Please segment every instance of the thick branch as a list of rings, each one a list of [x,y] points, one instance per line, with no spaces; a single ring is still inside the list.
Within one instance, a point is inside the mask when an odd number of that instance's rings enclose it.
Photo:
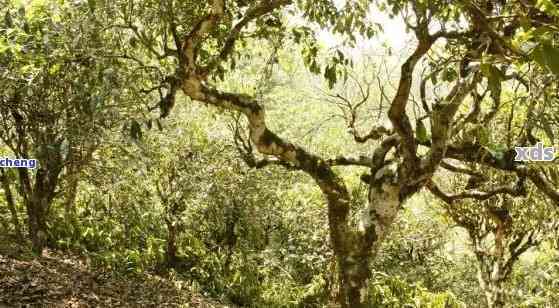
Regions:
[[[559,206],[559,189],[546,179],[546,177],[540,172],[534,169],[530,168],[526,166],[522,166],[518,168],[519,175],[520,174],[526,175],[534,185],[550,199],[554,202],[555,205]]]
[[[384,136],[386,135],[390,135],[392,133],[388,128],[381,126],[375,126],[365,135],[359,135],[359,134],[354,127],[351,128],[351,132],[353,136],[355,141],[359,143],[365,143],[369,140],[378,140]]]
[[[272,12],[276,9],[291,3],[291,0],[262,0],[257,4],[248,9],[241,20],[231,29],[219,54],[204,70],[208,71],[215,67],[219,63],[226,60],[227,58],[234,50],[235,43],[239,37],[243,29],[252,21]]]
[[[411,167],[416,164],[418,159],[416,154],[417,146],[415,141],[413,129],[409,119],[406,113],[406,107],[409,100],[409,97],[413,80],[413,71],[418,61],[428,52],[435,40],[431,37],[427,36],[428,37],[418,37],[419,41],[417,48],[401,67],[401,74],[398,89],[390,107],[388,115],[393,125],[395,131],[402,139],[405,157]]]
[[[478,163],[486,165],[500,170],[516,172],[519,176],[525,176],[542,192],[548,197],[557,205],[559,205],[559,192],[558,188],[548,181],[542,173],[531,168],[530,168],[521,162],[514,161],[515,154],[514,150],[508,151],[504,153],[503,157],[497,157],[482,146],[478,144],[467,144],[460,146],[449,146],[447,151],[445,157],[467,162]]]
[[[433,106],[432,115],[432,141],[430,151],[426,161],[425,172],[429,173],[433,173],[440,162],[444,158],[450,133],[454,122],[454,117],[465,98],[480,81],[480,74],[474,74],[472,81],[460,80],[454,87],[449,95],[440,103]]]
[[[452,172],[464,174],[482,178],[486,177],[485,175],[481,173],[471,169],[459,166],[456,166],[446,162],[443,159],[440,164],[441,167]]]
[[[516,171],[518,166],[522,165],[524,163],[515,161],[514,159],[516,155],[514,150],[510,150],[504,153],[503,157],[497,157],[483,146],[477,143],[467,143],[459,145],[449,145],[445,153],[445,157],[454,159],[465,162],[478,163],[495,168],[496,169],[507,171]]]
[[[371,167],[373,163],[373,161],[370,157],[364,156],[353,157],[345,156],[339,156],[335,158],[327,160],[327,163],[331,166],[356,166]]]
[[[180,50],[181,60],[180,58],[182,64],[186,70],[194,68],[196,61],[199,45],[206,37],[217,25],[218,21],[223,17],[225,10],[225,0],[210,0],[211,12],[198,22],[185,38]]]
[[[511,185],[501,186],[489,191],[479,191],[475,190],[467,191],[456,194],[451,195],[444,192],[431,180],[427,185],[427,187],[431,193],[445,202],[451,204],[457,201],[465,199],[473,199],[483,201],[500,194],[505,194],[515,196],[521,196],[525,192],[521,185],[517,185],[509,186]]]

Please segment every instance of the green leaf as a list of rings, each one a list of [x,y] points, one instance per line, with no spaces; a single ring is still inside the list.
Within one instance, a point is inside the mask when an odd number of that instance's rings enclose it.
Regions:
[[[429,141],[430,138],[429,138],[427,130],[425,126],[422,121],[418,120],[416,122],[416,137],[421,143],[425,143]]]
[[[534,49],[531,55],[535,61],[543,67],[548,69],[554,74],[559,76],[559,48],[554,47],[549,43],[543,43]]]
[[[7,40],[6,42],[4,38],[0,38],[0,54],[1,54],[5,52],[10,49],[10,45],[9,47]]]
[[[549,0],[538,0],[536,6],[538,9],[548,14],[556,16],[559,16],[559,8],[553,1]]]
[[[451,82],[455,80],[458,76],[458,75],[454,69],[451,68],[443,70],[442,75],[442,80],[446,82]]]
[[[545,58],[547,63],[547,67],[556,75],[559,75],[559,48],[554,47],[550,44],[544,44],[543,47],[543,54]]]
[[[484,147],[489,152],[490,152],[493,157],[499,161],[503,159],[505,154],[507,151],[507,147],[501,144],[490,144]]]
[[[52,65],[49,69],[49,73],[52,75],[54,75],[58,72],[60,71],[61,65],[57,63],[57,64]]]
[[[480,144],[485,145],[487,145],[488,144],[490,139],[490,135],[489,131],[487,127],[482,125],[477,125],[476,127],[476,131],[478,139]]]
[[[492,66],[488,63],[481,63],[480,66],[480,70],[485,77],[489,77],[491,74],[490,66]]]

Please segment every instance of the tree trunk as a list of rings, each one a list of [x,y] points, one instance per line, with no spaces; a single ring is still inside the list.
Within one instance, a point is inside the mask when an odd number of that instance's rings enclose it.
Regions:
[[[478,261],[478,280],[481,288],[485,295],[487,307],[490,308],[501,308],[505,306],[505,281],[510,273],[506,268],[506,263],[504,257],[504,240],[502,236],[495,236],[495,247],[492,251],[488,252],[481,249],[482,246],[480,241],[474,241],[474,247]]]
[[[368,255],[367,256],[355,257],[351,256],[347,257],[343,260],[338,261],[340,265],[341,287],[341,306],[344,308],[362,308],[369,307],[368,302],[368,280],[370,277],[369,261],[372,256]]]
[[[483,245],[483,238],[471,232],[470,233],[478,261],[478,278],[481,288],[485,294],[487,306],[490,308],[500,308],[505,307],[506,296],[505,283],[510,275],[512,270],[512,265],[519,255],[530,246],[520,245],[523,241],[522,240],[515,244],[511,243],[510,230],[512,226],[512,219],[508,211],[499,210],[494,208],[488,208],[488,212],[491,219],[495,225],[494,233],[493,245],[488,247]],[[530,237],[528,235],[526,244],[530,243]],[[506,197],[502,202],[509,201]],[[502,207],[506,209],[507,205]],[[525,238],[522,235],[520,239]]]
[[[490,267],[480,267],[478,275],[478,278],[481,288],[485,295],[487,306],[489,308],[500,308],[505,307],[505,292],[503,282],[500,278],[500,271],[497,265],[493,266],[493,271],[490,272],[488,271]]]
[[[180,214],[182,213],[181,207],[180,203],[174,202],[170,202],[172,203],[167,205],[167,213],[166,222],[168,231],[167,246],[167,264],[169,268],[174,268],[178,265],[179,261],[177,254],[178,250],[177,243],[177,238],[181,231],[182,231]],[[162,199],[166,201],[164,202],[169,202],[168,199]]]
[[[47,237],[48,231],[46,221],[47,212],[48,204],[46,199],[41,197],[33,196],[27,203],[26,205],[28,217],[28,221],[29,233],[31,238],[32,244],[32,251],[40,255],[47,244]]]
[[[502,285],[503,284],[498,283],[496,284],[491,284],[489,290],[485,292],[488,305],[488,307],[493,308],[501,308],[505,306],[504,291]]]
[[[166,256],[167,266],[170,268],[174,268],[177,264],[177,249],[176,240],[177,232],[176,227],[171,220],[167,219],[167,227],[168,231],[167,242],[167,247]]]
[[[373,186],[370,191],[369,198],[369,206],[363,210],[358,228],[350,227],[349,218],[335,209],[341,209],[350,206],[343,198],[336,200],[329,200],[329,210],[330,232],[339,267],[340,283],[340,303],[343,308],[354,308],[369,307],[368,300],[368,280],[371,274],[370,267],[370,262],[375,255],[379,246],[386,237],[400,207],[399,190],[397,186],[383,184],[382,187]]]
[[[15,233],[16,237],[19,241],[23,241],[23,235],[21,225],[18,217],[16,205],[15,201],[10,185],[9,180],[3,169],[1,171],[1,175],[0,175],[2,187],[4,191],[6,202],[11,215],[11,221],[14,226]]]
[[[70,175],[71,177],[67,190],[64,202],[64,216],[65,222],[70,232],[73,239],[76,240],[78,236],[79,229],[77,224],[75,208],[75,202],[77,195],[77,190],[79,182],[77,175]]]

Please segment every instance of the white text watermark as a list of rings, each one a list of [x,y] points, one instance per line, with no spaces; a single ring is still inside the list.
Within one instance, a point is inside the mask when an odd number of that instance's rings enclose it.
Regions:
[[[515,147],[516,156],[514,161],[553,161],[555,158],[555,147],[545,147],[542,142],[538,142],[535,146],[527,147]]]

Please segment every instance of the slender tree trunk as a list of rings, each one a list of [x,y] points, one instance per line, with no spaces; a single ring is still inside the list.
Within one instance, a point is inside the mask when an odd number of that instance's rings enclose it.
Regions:
[[[511,220],[507,219],[505,220],[500,220],[494,233],[495,237],[493,242],[489,249],[483,245],[483,239],[485,235],[481,237],[475,233],[478,232],[474,229],[468,230],[470,235],[476,256],[478,269],[478,281],[481,289],[485,296],[487,307],[492,308],[498,308],[505,307],[507,302],[507,284],[513,269],[513,266],[520,256],[530,248],[538,244],[540,241],[534,238],[534,231],[527,232],[511,236],[506,230],[512,226],[507,223],[503,223]]]
[[[15,201],[14,196],[11,189],[8,177],[6,176],[5,171],[1,170],[0,178],[6,201],[9,210],[11,215],[11,221],[14,226],[15,234],[18,240],[21,241],[24,239],[21,226],[17,212],[17,209]]]
[[[64,215],[65,223],[70,231],[72,238],[76,239],[78,235],[78,231],[75,208],[75,202],[77,195],[77,188],[79,183],[78,176],[70,175],[72,177],[69,181],[69,186],[67,190],[64,202]]]
[[[177,243],[177,238],[181,231],[180,222],[180,204],[173,202],[167,205],[167,213],[166,222],[168,231],[167,242],[167,252],[166,250],[167,266],[170,268],[174,268],[178,265],[179,261],[177,255],[178,250]],[[168,199],[162,199],[166,202],[168,202]]]
[[[46,220],[48,204],[47,200],[44,198],[36,196],[33,196],[27,203],[26,205],[28,217],[28,222],[29,232],[32,243],[32,249],[36,254],[41,254],[43,250],[47,244],[47,238],[48,230]]]
[[[174,226],[172,221],[168,219],[167,220],[167,227],[168,231],[167,242],[167,252],[166,250],[167,266],[170,268],[174,268],[177,264],[177,250],[176,239],[177,233],[176,226]]]
[[[52,178],[46,179],[43,174],[38,172],[33,190],[27,190],[29,193],[25,199],[25,203],[28,216],[28,221],[29,231],[32,242],[32,249],[36,254],[41,254],[43,250],[48,244],[49,234],[47,223],[48,212],[55,195],[55,190],[58,173],[54,174]]]

